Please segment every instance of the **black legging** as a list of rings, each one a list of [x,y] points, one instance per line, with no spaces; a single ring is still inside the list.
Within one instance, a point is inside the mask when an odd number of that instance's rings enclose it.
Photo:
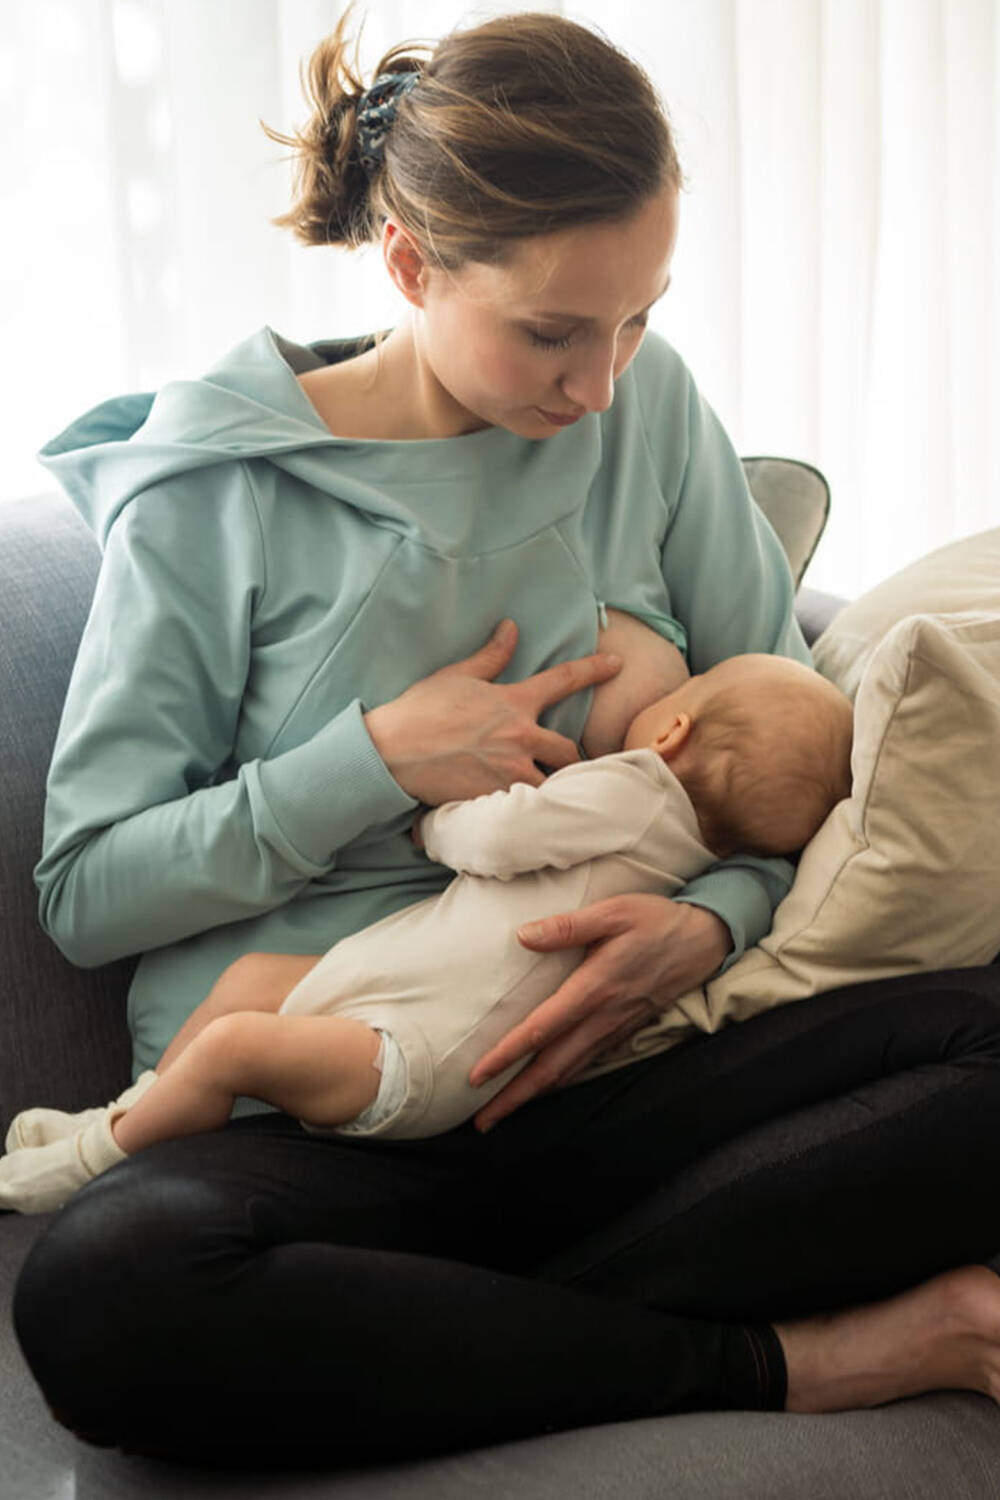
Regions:
[[[954,1265],[987,1260],[1000,1249],[1000,968],[992,966],[874,982],[794,1004],[526,1105],[483,1137],[469,1124],[428,1141],[386,1143],[309,1135],[284,1113],[244,1118],[219,1131],[154,1146],[125,1161],[75,1196],[31,1249],[14,1293],[14,1324],[25,1356],[57,1418],[86,1439],[152,1455],[235,1465],[346,1464],[439,1453],[559,1429],[700,1408],[781,1409],[786,1369],[771,1321],[881,1298]]]

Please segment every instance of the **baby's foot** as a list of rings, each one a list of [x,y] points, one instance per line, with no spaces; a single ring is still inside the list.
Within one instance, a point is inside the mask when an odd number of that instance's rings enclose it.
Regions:
[[[99,1117],[71,1136],[36,1147],[27,1147],[0,1159],[0,1209],[13,1209],[25,1214],[50,1212],[61,1207],[78,1189],[127,1156],[113,1136],[112,1125],[126,1111],[118,1105],[99,1112]]]
[[[942,1274],[888,1300],[814,1318],[775,1326],[785,1351],[788,1374],[787,1411],[824,1412],[874,1406],[927,1391],[951,1389],[978,1391],[1000,1404],[1000,1278],[985,1265],[968,1265]]]
[[[23,1111],[14,1117],[7,1134],[5,1148],[8,1154],[30,1147],[39,1147],[61,1139],[71,1138],[101,1117],[111,1105],[105,1105],[74,1113],[45,1108],[34,1108]],[[147,1070],[112,1103],[129,1107],[139,1099],[159,1076],[154,1070]]]
[[[11,1154],[24,1149],[40,1147],[61,1139],[72,1137],[103,1114],[106,1106],[102,1106],[75,1113],[45,1108],[33,1108],[23,1111],[15,1116],[7,1133],[5,1145],[6,1153]]]

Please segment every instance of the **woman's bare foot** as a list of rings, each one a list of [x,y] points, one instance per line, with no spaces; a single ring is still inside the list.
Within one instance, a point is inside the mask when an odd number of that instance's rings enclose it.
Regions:
[[[891,1299],[809,1319],[774,1325],[785,1352],[788,1375],[787,1411],[819,1413],[874,1406],[931,1390],[957,1389],[981,1392],[1000,1403],[1000,1278],[985,1265],[970,1265],[944,1273]]]

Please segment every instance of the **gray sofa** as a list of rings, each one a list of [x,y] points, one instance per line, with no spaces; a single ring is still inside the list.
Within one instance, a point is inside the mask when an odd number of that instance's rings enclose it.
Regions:
[[[443,1500],[626,1496],[644,1500],[793,1500],[869,1496],[886,1500],[982,1500],[1000,1496],[1000,1411],[986,1396],[944,1392],[865,1411],[828,1416],[743,1413],[682,1415],[564,1432],[428,1461],[338,1473],[314,1472],[252,1477],[149,1460],[87,1445],[55,1422],[23,1360],[11,1326],[11,1298],[19,1266],[52,1217],[0,1213],[0,1500],[127,1500],[159,1496],[353,1500]],[[113,1098],[130,1079],[130,1045],[125,1020],[125,997],[132,961],[84,972],[66,962],[38,926],[31,870],[40,849],[44,778],[64,694],[98,569],[97,544],[67,502],[56,494],[0,505],[0,910],[3,916],[0,979],[0,1131],[21,1108],[40,1103],[74,1110]],[[777,528],[800,580],[824,523],[829,497],[821,477],[807,467],[764,459],[745,461],[754,494]],[[838,609],[838,599],[801,589],[797,608],[810,641]]]

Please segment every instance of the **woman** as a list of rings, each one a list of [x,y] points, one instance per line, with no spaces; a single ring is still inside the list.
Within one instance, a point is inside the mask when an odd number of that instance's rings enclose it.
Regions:
[[[387,269],[409,308],[384,340],[300,348],[263,329],[199,380],[102,406],[43,451],[107,545],[53,760],[39,882],[44,923],[68,957],[86,965],[144,949],[129,1003],[137,1070],[153,1062],[225,966],[250,949],[310,954],[447,881],[407,837],[419,809],[527,780],[574,760],[596,684],[612,689],[618,665],[594,651],[607,604],[643,625],[630,650],[672,637],[695,671],[744,651],[810,658],[793,619],[793,586],[776,539],[750,502],[734,451],[673,351],[642,328],[669,279],[681,178],[666,119],[642,71],[592,32],[556,17],[516,15],[449,37],[422,63],[404,46],[383,57],[369,91],[345,61],[346,18],[311,60],[315,115],[302,136],[298,203],[286,220],[308,243],[381,242]],[[840,991],[607,1072],[600,1055],[760,938],[794,873],[787,861],[724,860],[673,897],[627,896],[546,921],[526,946],[589,946],[579,970],[473,1068],[473,1085],[529,1053],[536,1057],[470,1124],[427,1141],[379,1143],[310,1136],[290,1116],[268,1111],[140,1152],[76,1195],[32,1250],[15,1291],[14,1319],[25,1355],[57,1418],[89,1441],[187,1460],[341,1462],[443,1451],[559,1428],[701,1407],[830,1410],[951,1385],[996,1392],[1000,1283],[981,1262],[1000,1246],[1000,1213],[976,1187],[999,1154],[1000,970],[957,971]]]

